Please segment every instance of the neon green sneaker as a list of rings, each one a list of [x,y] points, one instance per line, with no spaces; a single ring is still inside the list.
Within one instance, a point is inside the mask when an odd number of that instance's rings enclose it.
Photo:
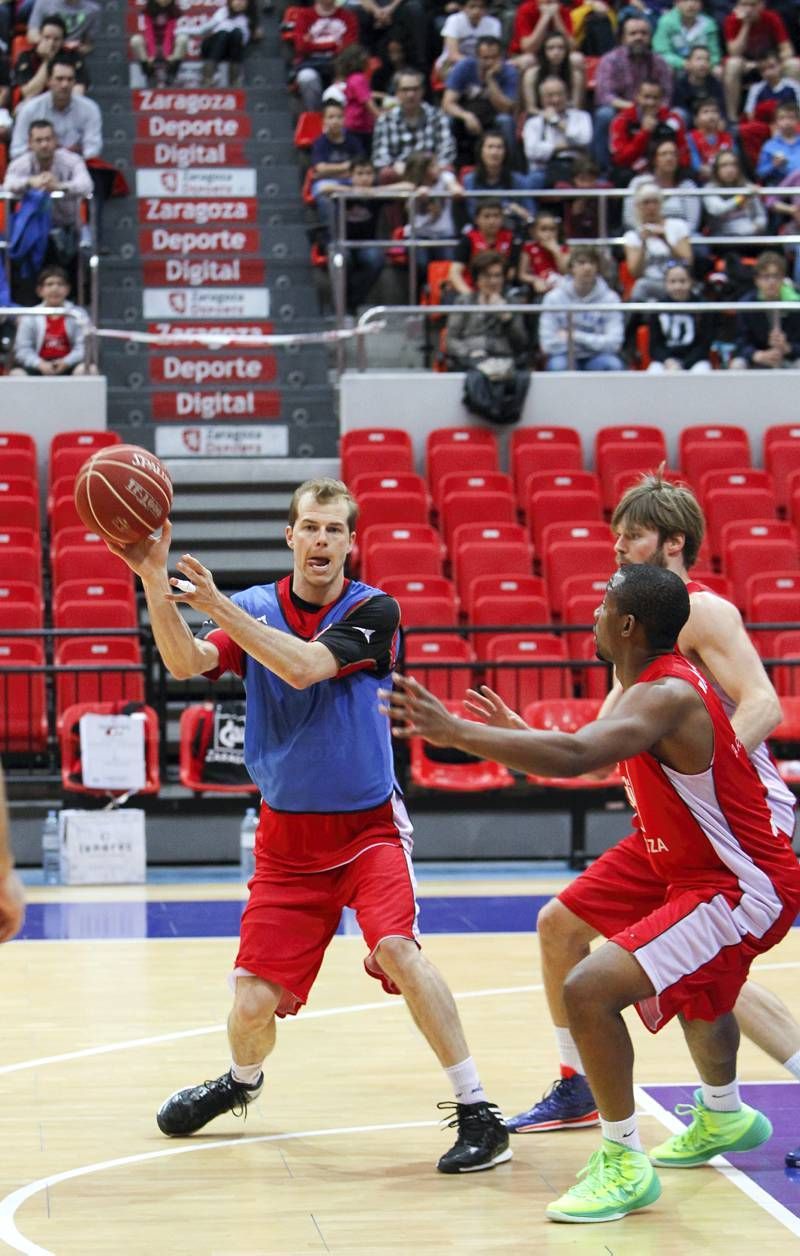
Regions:
[[[680,1104],[674,1109],[677,1115],[692,1113],[692,1122],[683,1133],[673,1136],[651,1150],[650,1159],[653,1164],[664,1167],[689,1168],[704,1164],[717,1155],[749,1150],[759,1146],[772,1136],[772,1124],[764,1114],[745,1104],[736,1112],[724,1113],[709,1110],[702,1102],[702,1092],[698,1090],[694,1092],[695,1104]]]
[[[578,1173],[579,1182],[547,1207],[546,1214],[553,1222],[594,1223],[615,1221],[636,1210],[649,1206],[661,1196],[661,1185],[645,1152],[631,1151],[619,1144],[603,1139],[602,1146],[591,1157],[587,1166]]]

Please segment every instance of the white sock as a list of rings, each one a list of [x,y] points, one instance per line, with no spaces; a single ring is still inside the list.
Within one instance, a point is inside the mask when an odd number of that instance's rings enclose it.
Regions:
[[[735,1078],[730,1084],[714,1086],[701,1082],[703,1104],[708,1109],[719,1112],[735,1112],[741,1110],[741,1102],[739,1094],[738,1082]]]
[[[800,1051],[796,1051],[789,1059],[785,1061],[783,1067],[793,1075],[796,1079],[800,1080]]]
[[[621,1145],[628,1150],[642,1152],[643,1148],[639,1134],[635,1111],[628,1119],[616,1122],[608,1121],[601,1117],[601,1130],[604,1138]]]
[[[585,1076],[585,1071],[578,1048],[569,1029],[564,1027],[554,1026],[560,1064],[562,1068]]]
[[[231,1067],[231,1074],[236,1081],[244,1085],[251,1086],[255,1086],[260,1080],[262,1076],[262,1067],[261,1063],[249,1065],[241,1065],[233,1061]]]
[[[469,1104],[487,1101],[487,1097],[483,1089],[475,1063],[471,1056],[460,1063],[444,1069],[452,1086],[455,1098],[458,1103]]]

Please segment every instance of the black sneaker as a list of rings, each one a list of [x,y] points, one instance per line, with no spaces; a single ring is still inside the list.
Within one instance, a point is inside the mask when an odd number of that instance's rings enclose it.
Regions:
[[[458,1127],[458,1137],[453,1147],[439,1159],[437,1167],[440,1172],[451,1174],[489,1169],[512,1158],[508,1132],[498,1108],[486,1101],[469,1104],[442,1102],[436,1106],[441,1110],[448,1110],[453,1118],[445,1122],[445,1128]]]
[[[236,1081],[229,1072],[214,1080],[176,1092],[165,1101],[157,1113],[157,1124],[162,1132],[170,1136],[185,1136],[194,1133],[216,1117],[230,1111],[235,1115],[245,1117],[247,1105],[260,1095],[263,1084],[263,1076],[258,1085],[248,1086]]]
[[[787,1152],[785,1156],[785,1163],[788,1168],[800,1169],[800,1145],[792,1150]]]

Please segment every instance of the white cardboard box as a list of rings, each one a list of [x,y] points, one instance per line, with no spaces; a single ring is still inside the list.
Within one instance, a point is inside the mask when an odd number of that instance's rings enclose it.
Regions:
[[[59,813],[59,833],[61,844],[61,879],[64,884],[102,884],[143,883],[146,878],[145,812],[140,809],[95,811],[66,810]]]

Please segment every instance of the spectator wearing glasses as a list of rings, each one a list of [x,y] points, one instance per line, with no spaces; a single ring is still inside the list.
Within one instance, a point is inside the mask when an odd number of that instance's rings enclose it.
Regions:
[[[456,154],[456,147],[449,120],[441,110],[424,101],[424,77],[418,70],[406,69],[399,74],[397,84],[399,107],[383,113],[377,120],[373,136],[372,160],[377,171],[379,185],[390,185],[404,178],[406,160],[411,153],[417,151],[433,152],[441,169],[452,168]],[[386,204],[386,220],[392,228],[401,227],[403,218],[402,206],[395,204]]]
[[[607,170],[609,165],[608,137],[611,124],[618,111],[633,107],[642,83],[646,81],[660,84],[665,102],[671,99],[673,83],[673,72],[665,60],[651,51],[651,28],[646,16],[628,16],[621,27],[621,46],[607,53],[601,58],[597,68],[594,121],[596,159],[603,170]]]

